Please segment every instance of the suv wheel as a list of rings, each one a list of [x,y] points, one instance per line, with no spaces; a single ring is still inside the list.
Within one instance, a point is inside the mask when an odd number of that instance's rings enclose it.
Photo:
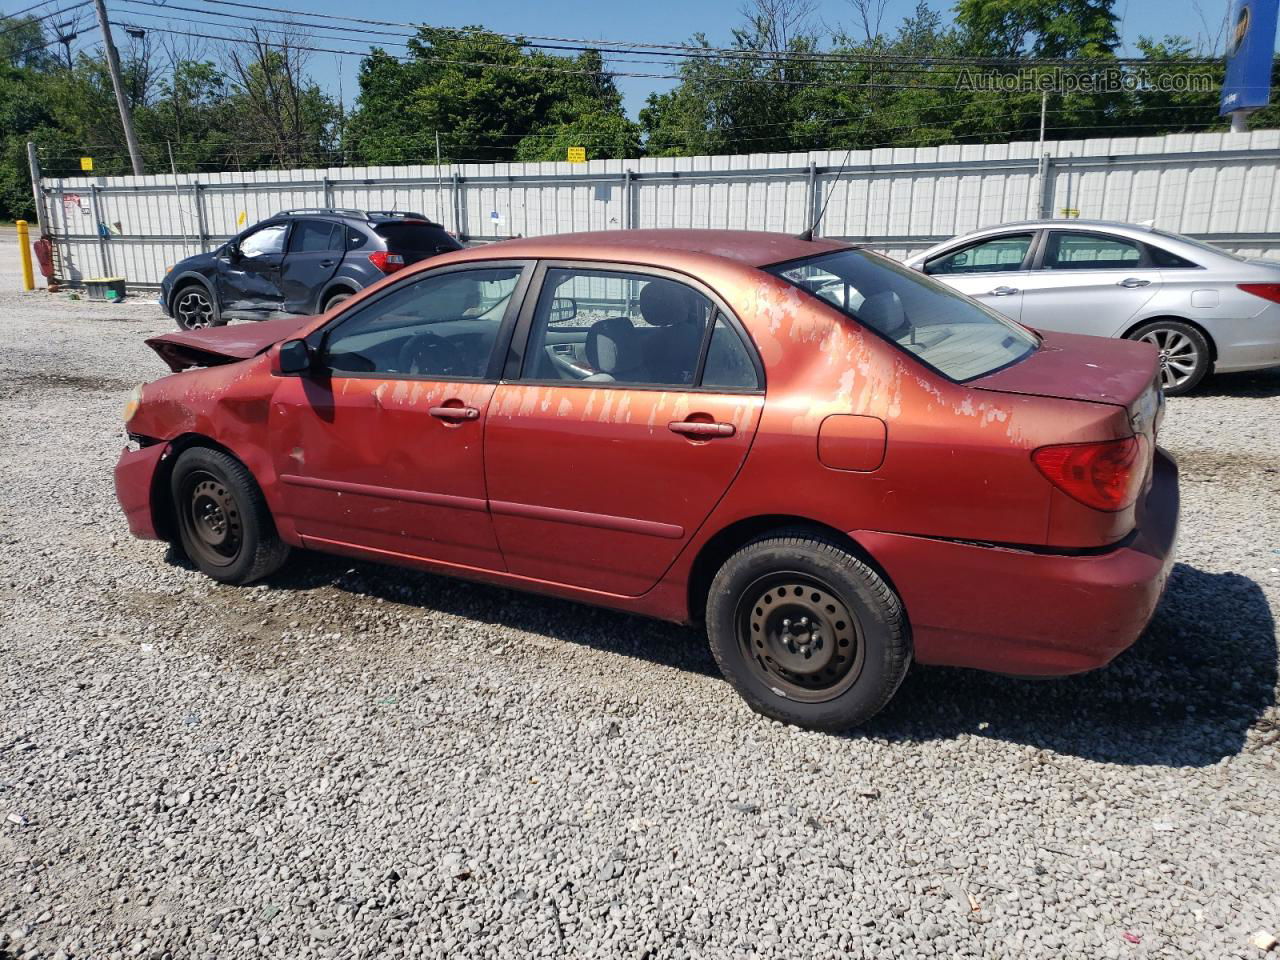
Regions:
[[[1210,349],[1205,337],[1194,326],[1174,320],[1160,320],[1143,325],[1129,335],[1130,339],[1151,343],[1159,352],[1161,385],[1166,396],[1179,396],[1193,391],[1210,370]]]
[[[194,330],[222,324],[217,306],[205,287],[198,283],[192,283],[179,289],[173,299],[173,314],[180,328],[186,330]]]
[[[756,712],[798,726],[831,731],[848,729],[869,719],[887,704],[903,680],[911,660],[911,643],[905,615],[897,595],[872,568],[837,543],[802,530],[791,535],[784,532],[750,543],[728,559],[714,579],[708,596],[706,622],[712,651],[723,674]]]
[[[327,313],[339,304],[353,297],[353,293],[345,291],[341,291],[331,296],[326,302],[322,311]]]

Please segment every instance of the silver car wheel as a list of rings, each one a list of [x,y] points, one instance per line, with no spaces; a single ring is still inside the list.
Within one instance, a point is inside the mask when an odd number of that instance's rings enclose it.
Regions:
[[[189,288],[181,294],[175,306],[175,316],[180,326],[184,329],[190,330],[203,328],[213,325],[213,307],[211,302],[202,290],[195,288]]]
[[[1183,333],[1176,330],[1156,328],[1145,333],[1140,339],[1155,346],[1159,352],[1161,378],[1162,388],[1181,387],[1191,378],[1200,363],[1199,351],[1195,343]]]

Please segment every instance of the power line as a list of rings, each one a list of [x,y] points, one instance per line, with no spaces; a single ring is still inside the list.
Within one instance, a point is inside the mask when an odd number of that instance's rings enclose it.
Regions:
[[[518,72],[586,76],[617,76],[633,78],[684,80],[683,75],[615,70],[592,70],[565,68],[523,63],[509,64],[465,60],[416,54],[408,57],[392,57],[401,62],[432,62],[485,70],[505,70]],[[219,40],[225,42],[366,58],[371,54],[363,51],[312,46],[298,43],[274,43],[268,40],[197,33],[145,24],[146,29],[174,35]],[[734,77],[720,76],[702,78],[705,82],[794,86],[811,86],[815,81],[769,77]],[[849,84],[858,88],[957,91],[956,84],[889,83],[867,81]],[[138,25],[113,21],[117,26],[128,27]],[[267,28],[256,28],[267,33],[281,33]]]
[[[704,54],[741,55],[789,59],[800,57],[821,57],[842,58],[850,55],[837,52],[801,51],[766,49],[747,51],[737,48],[722,48],[685,44],[600,40],[483,31],[491,35],[519,42],[531,40],[580,45],[585,49],[598,49],[602,46],[660,50],[687,51]],[[1103,59],[1041,58],[1034,60],[1017,57],[962,57],[958,56],[924,57],[906,55],[874,54],[859,56],[860,62],[875,59],[884,59],[915,63],[925,60],[934,63],[949,61],[956,65],[970,65],[979,64],[1024,66],[1028,64],[1073,66],[1086,64],[1098,66],[1139,65],[1173,65],[1184,66],[1194,62],[1217,63],[1212,57],[1197,61],[1179,60],[1151,61],[1140,58],[1107,58]],[[302,15],[313,18],[378,26],[400,27],[415,30],[428,25],[308,12]],[[292,15],[297,15],[299,11],[234,0],[205,0],[217,5]],[[465,36],[472,32],[458,28],[427,27],[436,30]],[[159,0],[150,0],[161,7]]]
[[[89,6],[92,0],[82,0],[82,1],[41,16],[27,18],[21,22],[0,32],[0,36],[37,24],[67,12]],[[12,17],[5,17],[11,20]]]

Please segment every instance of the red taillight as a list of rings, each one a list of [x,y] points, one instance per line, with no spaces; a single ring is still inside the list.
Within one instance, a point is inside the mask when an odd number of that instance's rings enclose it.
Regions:
[[[380,251],[375,251],[368,255],[370,261],[382,272],[389,274],[401,269],[406,265],[402,255]]]
[[[1245,283],[1237,285],[1240,290],[1262,298],[1272,302],[1280,303],[1280,283]]]
[[[1141,454],[1143,445],[1137,436],[1124,439],[1089,443],[1046,446],[1033,451],[1032,457],[1037,467],[1053,485],[1087,506],[1100,510],[1114,512],[1125,508],[1137,499],[1144,477]]]

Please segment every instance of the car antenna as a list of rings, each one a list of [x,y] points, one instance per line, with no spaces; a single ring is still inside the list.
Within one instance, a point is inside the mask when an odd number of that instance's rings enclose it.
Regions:
[[[806,241],[812,241],[815,230],[820,223],[836,186],[842,177],[854,148],[852,144],[848,149],[821,207],[811,223],[804,231],[797,235],[798,239]]]

